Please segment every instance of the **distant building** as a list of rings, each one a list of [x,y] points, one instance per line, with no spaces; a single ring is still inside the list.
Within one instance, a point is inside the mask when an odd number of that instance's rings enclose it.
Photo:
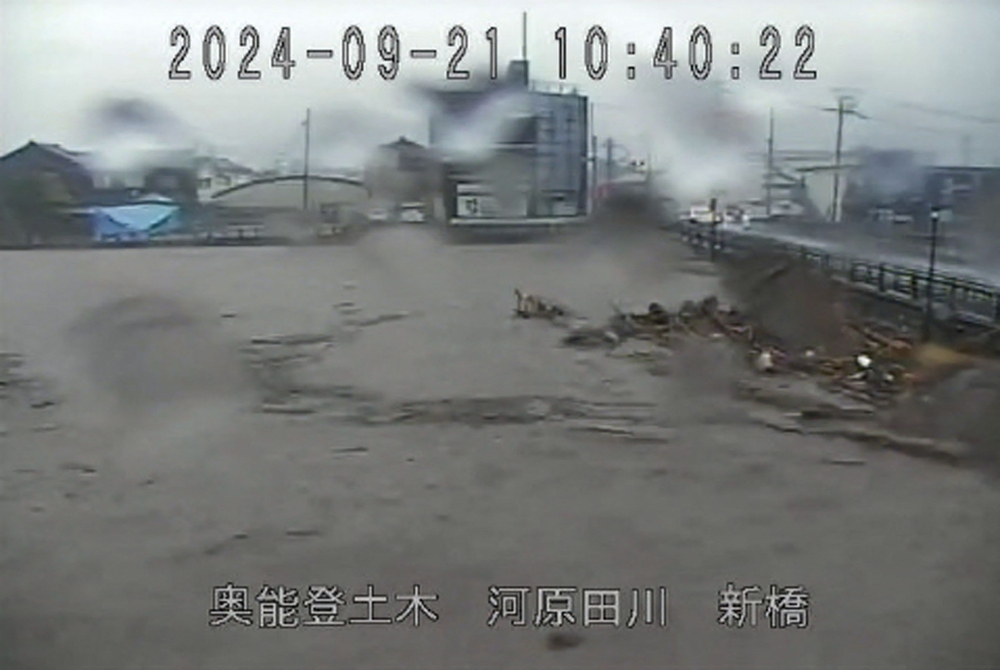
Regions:
[[[422,145],[401,136],[393,142],[379,146],[364,169],[363,180],[372,193],[374,199],[397,203],[426,199],[438,186],[437,161],[432,152]]]
[[[236,163],[228,158],[220,157],[200,157],[195,160],[195,166],[197,177],[197,189],[199,200],[204,201],[209,199],[213,193],[241,184],[251,181],[258,176],[253,169]]]
[[[11,235],[13,231],[30,241],[61,240],[91,235],[95,211],[114,212],[116,207],[149,204],[150,197],[169,200],[182,213],[171,219],[170,226],[176,226],[188,212],[187,207],[197,202],[197,183],[184,151],[156,149],[128,153],[129,160],[109,161],[109,156],[67,149],[59,145],[32,141],[0,158],[0,181],[5,187],[17,189],[17,182],[23,178],[38,180],[44,201],[30,206],[10,190],[6,191],[4,202],[0,202],[0,216],[4,217],[4,235]],[[30,214],[32,210],[45,213]]]
[[[111,166],[91,152],[73,151],[56,144],[30,142],[0,158],[0,179],[11,179],[30,175],[41,176],[70,198],[66,203],[80,206],[125,204],[146,193],[155,192],[182,202],[193,202],[197,197],[196,183],[184,151],[152,150],[138,153],[128,165]]]
[[[65,194],[78,203],[87,203],[91,198],[95,189],[94,180],[86,162],[87,154],[68,150],[57,144],[46,144],[30,141],[23,146],[0,157],[0,180],[8,181],[29,176],[37,176],[57,185]]]
[[[862,154],[859,165],[851,170],[847,176],[843,202],[844,220],[868,220],[877,219],[911,223],[918,229],[927,228],[931,208],[938,208],[942,213],[942,222],[960,223],[978,215],[981,209],[988,203],[1000,201],[1000,167],[946,166],[922,166],[916,155],[909,151],[870,151]]]
[[[925,196],[932,205],[953,210],[957,215],[970,214],[980,202],[1000,196],[1000,167],[937,166],[927,169],[925,179]]]
[[[343,177],[310,176],[308,182],[307,207],[303,210],[304,178],[300,175],[258,179],[215,193],[209,202],[211,225],[217,227],[240,225],[260,225],[270,234],[283,235],[294,228],[291,222],[310,222],[349,223],[359,218],[369,199],[369,192],[361,181]]]
[[[908,216],[917,214],[924,206],[924,168],[920,164],[915,152],[904,150],[869,150],[861,152],[856,164],[844,174],[841,208],[845,222],[871,219],[875,212],[889,210]]]
[[[68,150],[56,144],[45,144],[32,141],[0,158],[0,237],[5,243],[32,244],[54,239],[84,238],[88,233],[85,207],[93,201],[95,191],[92,177],[81,153]]]
[[[511,61],[505,80],[492,81],[479,89],[440,90],[437,94],[442,111],[431,118],[430,135],[432,147],[448,165],[448,178],[445,182],[444,205],[449,218],[526,218],[575,217],[587,214],[588,200],[589,107],[587,98],[568,88],[530,82],[527,61]],[[484,156],[466,153],[461,134],[471,128],[476,136],[486,135],[493,138]]]
[[[135,193],[156,192],[170,197],[183,205],[197,202],[197,184],[194,153],[191,149],[162,146],[149,146],[141,148],[109,146],[102,152],[87,155],[87,164],[93,176],[95,186],[100,194],[98,204],[120,204],[120,195],[127,192],[133,199]]]

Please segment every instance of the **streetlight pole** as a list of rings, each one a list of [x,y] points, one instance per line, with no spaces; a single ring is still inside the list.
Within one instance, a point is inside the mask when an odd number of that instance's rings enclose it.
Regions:
[[[769,219],[772,214],[772,182],[774,175],[774,156],[773,152],[774,146],[774,113],[772,108],[769,112],[769,132],[767,144],[767,164],[765,180],[766,215]]]
[[[923,332],[923,337],[925,341],[930,339],[933,316],[934,284],[938,230],[938,225],[940,214],[938,207],[933,207],[930,212],[931,228],[931,233],[928,274],[927,280],[926,291],[925,314]]]
[[[716,249],[718,238],[718,234],[719,220],[717,214],[717,204],[718,202],[716,197],[712,197],[710,201],[710,252],[709,256],[710,260],[714,261],[716,256]]]
[[[311,109],[306,109],[306,118],[304,122],[305,132],[305,145],[304,158],[303,181],[303,210],[308,210],[308,191],[309,169],[310,132]]]

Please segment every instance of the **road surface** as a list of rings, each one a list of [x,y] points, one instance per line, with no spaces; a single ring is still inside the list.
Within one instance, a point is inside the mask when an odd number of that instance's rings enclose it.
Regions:
[[[729,234],[754,236],[776,240],[786,244],[810,247],[836,255],[901,266],[923,269],[929,265],[929,245],[908,239],[900,239],[868,237],[862,235],[846,236],[833,233],[819,233],[799,232],[788,229],[773,228],[759,224],[746,229],[734,226],[723,229]],[[936,268],[940,272],[1000,287],[1000,271],[995,262],[981,254],[971,254],[968,248],[957,248],[943,244],[937,249]]]

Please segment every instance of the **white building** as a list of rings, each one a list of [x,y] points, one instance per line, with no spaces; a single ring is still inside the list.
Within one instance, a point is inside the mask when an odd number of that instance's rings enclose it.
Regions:
[[[197,160],[197,171],[199,200],[206,201],[210,199],[213,194],[231,187],[250,182],[255,178],[256,174],[252,169],[238,164],[224,157],[204,157]]]

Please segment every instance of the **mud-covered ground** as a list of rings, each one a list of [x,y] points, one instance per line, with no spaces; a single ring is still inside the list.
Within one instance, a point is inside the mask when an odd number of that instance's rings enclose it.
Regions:
[[[512,319],[515,287],[556,298],[598,323],[611,314],[611,300],[641,308],[654,299],[668,307],[720,290],[713,271],[664,237],[637,237],[623,244],[439,245],[420,229],[383,230],[354,246],[0,253],[0,348],[3,352],[0,447],[0,667],[29,669],[238,668],[885,668],[998,667],[1000,494],[985,474],[833,439],[777,431],[758,419],[759,408],[732,397],[731,384],[748,373],[735,353],[721,345],[692,347],[665,359],[632,344],[614,352],[562,348],[563,331],[544,321]],[[298,589],[303,600],[310,585],[338,585],[347,595],[341,618],[364,617],[367,585],[390,599],[374,616],[398,614],[416,583],[439,618],[411,622],[261,630],[255,598],[264,584]],[[757,628],[720,626],[719,592],[729,581],[738,587],[803,586],[809,594],[808,627],[772,630],[761,607]],[[576,587],[576,624],[560,629],[488,623],[490,587]],[[255,625],[210,626],[214,588],[230,583],[248,588]],[[581,626],[581,588],[621,588],[621,627]],[[631,588],[668,588],[668,623],[625,625],[632,609]]]

